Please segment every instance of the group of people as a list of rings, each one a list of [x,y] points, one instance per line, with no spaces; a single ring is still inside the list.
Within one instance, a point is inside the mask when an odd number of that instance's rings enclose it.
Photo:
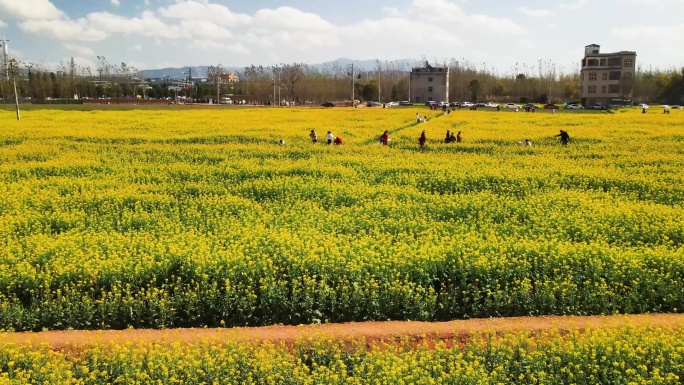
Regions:
[[[452,143],[456,142],[460,143],[462,140],[461,131],[460,131],[456,134],[455,134],[449,130],[447,130],[445,139],[445,143]]]
[[[445,140],[444,138],[445,143],[458,143],[462,142],[461,130],[456,134],[447,129]],[[326,137],[328,145],[342,145],[343,141],[341,137],[333,135],[331,131],[328,131]],[[560,143],[566,147],[570,139],[568,132],[560,129],[560,133],[555,137],[560,137]],[[379,142],[383,145],[387,146],[390,140],[389,136],[389,131],[385,130],[383,134],[379,137]],[[422,151],[427,140],[425,130],[423,130],[418,140],[419,146]],[[524,142],[518,140],[517,145],[522,146],[523,142],[526,147],[532,147],[532,141],[529,139],[525,139]],[[318,142],[317,133],[312,129],[309,135],[314,144]],[[284,145],[286,141],[280,140],[279,144]]]
[[[343,144],[343,140],[341,137],[333,135],[330,130],[329,132],[328,130],[326,137],[328,146],[329,145],[341,145]],[[317,133],[312,129],[309,135],[311,140],[314,144],[318,142],[318,140]]]
[[[422,116],[418,113],[416,113],[416,121],[418,124],[422,122],[425,123],[427,123],[428,120],[427,116],[420,117]]]

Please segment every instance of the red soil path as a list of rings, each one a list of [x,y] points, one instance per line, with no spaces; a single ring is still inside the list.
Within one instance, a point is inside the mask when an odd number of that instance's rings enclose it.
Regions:
[[[684,326],[684,314],[651,314],[645,315],[594,316],[584,317],[557,317],[553,316],[508,318],[475,319],[436,323],[422,322],[373,322],[296,326],[285,326],[279,325],[254,328],[210,329],[127,330],[119,331],[61,331],[9,333],[0,333],[0,342],[11,342],[21,344],[47,344],[56,350],[75,348],[99,343],[120,342],[131,342],[164,343],[179,341],[187,343],[205,341],[227,341],[250,342],[258,341],[291,342],[311,337],[331,337],[338,340],[354,340],[364,338],[368,341],[384,340],[389,341],[408,336],[420,339],[425,336],[429,339],[437,338],[454,341],[466,341],[469,334],[488,331],[505,332],[527,331],[533,333],[551,329],[568,330],[596,328],[602,327],[641,326],[661,327],[666,326]]]

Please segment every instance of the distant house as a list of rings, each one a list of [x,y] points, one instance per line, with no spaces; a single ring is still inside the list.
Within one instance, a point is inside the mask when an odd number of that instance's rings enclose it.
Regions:
[[[448,93],[449,87],[449,67],[432,67],[426,62],[425,67],[413,67],[410,76],[410,97],[412,102],[417,103],[422,103],[430,101],[441,102],[439,101],[449,102],[449,97]]]
[[[228,72],[222,72],[218,74],[218,75],[220,79],[220,83],[223,84],[235,83],[238,82],[238,77],[236,73]],[[211,74],[209,76],[209,81],[213,83],[214,81],[215,83],[215,75]]]
[[[615,99],[632,100],[636,63],[636,52],[630,51],[623,51],[611,53],[600,53],[600,45],[592,44],[585,47],[585,54],[581,64],[580,97],[585,107],[590,107],[596,104],[607,106]]]

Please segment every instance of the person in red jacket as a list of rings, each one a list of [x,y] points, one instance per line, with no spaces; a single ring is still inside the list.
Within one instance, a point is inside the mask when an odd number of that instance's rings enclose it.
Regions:
[[[387,129],[382,135],[380,139],[380,142],[384,145],[388,145],[389,137],[389,133]]]
[[[334,140],[334,145],[342,145],[343,143],[343,141],[341,137],[337,136]]]

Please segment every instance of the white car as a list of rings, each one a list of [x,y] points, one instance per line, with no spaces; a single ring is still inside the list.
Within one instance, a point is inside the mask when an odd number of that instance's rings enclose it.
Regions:
[[[584,109],[584,107],[580,105],[576,104],[572,103],[574,104],[569,104],[564,108],[569,109]]]
[[[487,102],[485,105],[485,107],[492,108],[497,108],[499,105],[496,103],[491,102]]]
[[[399,103],[397,102],[389,102],[387,103],[386,104],[387,107],[399,106]]]
[[[465,107],[472,107],[474,104],[470,102],[464,102],[460,104],[462,105],[460,106]]]
[[[641,103],[640,105],[639,103],[637,107],[641,109],[649,109],[649,105],[644,103]]]
[[[662,108],[665,109],[669,109],[672,108],[668,105],[662,105]]]
[[[504,106],[504,108],[509,109],[518,109],[522,108],[522,107],[514,103],[506,103]]]

